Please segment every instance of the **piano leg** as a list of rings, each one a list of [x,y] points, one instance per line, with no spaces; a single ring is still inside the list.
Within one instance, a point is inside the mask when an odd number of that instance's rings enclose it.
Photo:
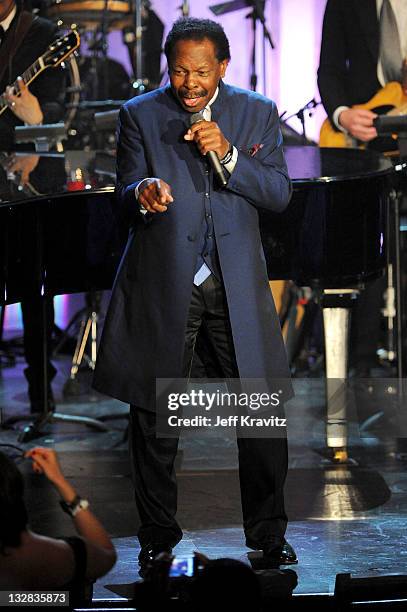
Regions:
[[[350,311],[359,293],[356,289],[328,289],[323,291],[320,302],[323,310],[325,345],[327,410],[326,437],[327,447],[332,451],[333,459],[338,462],[347,461],[348,423],[347,388],[346,384],[348,364],[348,348],[350,317]]]

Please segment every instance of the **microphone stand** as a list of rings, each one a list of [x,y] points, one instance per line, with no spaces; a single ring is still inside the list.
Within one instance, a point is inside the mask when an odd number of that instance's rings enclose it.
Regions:
[[[108,71],[107,63],[108,43],[108,38],[107,40],[108,32],[108,0],[105,0],[102,16],[101,29],[101,44],[103,63],[103,72],[104,80],[103,85],[102,96],[105,100],[109,96],[107,95]]]
[[[136,42],[135,40],[136,48],[135,58],[136,68],[136,72],[135,74],[136,82],[139,86],[143,86],[143,68],[142,64],[143,60],[142,51],[142,5],[142,0],[136,0],[134,8],[135,16]]]
[[[302,127],[302,136],[303,144],[305,145],[309,142],[306,135],[305,116],[306,111],[308,111],[308,117],[312,117],[312,110],[321,104],[321,101],[317,102],[314,98],[308,102],[295,113],[285,118],[284,119],[283,123],[287,123],[292,118],[296,117],[300,120]],[[286,113],[285,111],[280,117],[280,120],[282,120]]]
[[[253,44],[251,62],[251,71],[250,84],[252,91],[256,91],[258,79],[256,71],[256,45],[257,21],[261,22],[263,29],[263,86],[264,96],[266,93],[266,82],[267,78],[266,61],[266,41],[268,41],[272,50],[276,49],[271,36],[271,35],[267,27],[264,12],[265,0],[253,0],[253,11],[246,17],[252,19]]]
[[[143,13],[146,9],[146,3],[142,0],[134,0],[132,7],[132,11],[134,15],[134,25],[130,27],[126,27],[122,29],[122,38],[123,42],[127,47],[133,72],[133,87],[134,91],[133,95],[139,95],[144,93],[147,85],[149,85],[149,81],[143,77],[143,32],[145,28],[143,22],[144,17]]]
[[[91,42],[88,47],[92,53],[91,58],[92,84],[94,94],[97,98],[107,99],[107,87],[108,79],[107,58],[108,42],[107,38],[108,32],[108,0],[104,0],[104,7],[102,10],[102,15],[99,27],[93,33]],[[102,60],[103,64],[102,65],[103,75],[102,84],[100,78],[98,62],[98,58]]]
[[[177,8],[180,10],[181,10],[183,18],[184,17],[188,17],[190,12],[190,9],[188,0],[183,0],[182,5]]]

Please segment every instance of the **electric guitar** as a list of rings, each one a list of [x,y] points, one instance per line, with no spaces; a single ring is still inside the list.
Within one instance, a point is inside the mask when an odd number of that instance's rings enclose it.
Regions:
[[[74,52],[80,46],[80,37],[77,31],[72,30],[64,36],[54,41],[48,48],[21,76],[25,84],[28,85],[44,71],[48,68],[54,68],[58,66]],[[0,115],[9,107],[4,92],[0,97]],[[20,94],[17,80],[11,85],[18,96]]]
[[[366,103],[353,106],[354,109],[366,109],[382,115],[396,116],[407,114],[407,96],[404,92],[400,83],[396,82],[389,82]],[[360,142],[349,135],[342,132],[334,130],[329,120],[327,118],[322,125],[320,132],[319,147],[338,147],[342,148],[346,147],[365,146]]]

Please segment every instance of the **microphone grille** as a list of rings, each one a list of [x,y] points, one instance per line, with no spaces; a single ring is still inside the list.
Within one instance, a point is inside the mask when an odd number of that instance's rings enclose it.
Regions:
[[[203,114],[200,112],[196,113],[195,113],[190,116],[190,126],[194,125],[196,123],[204,120]]]

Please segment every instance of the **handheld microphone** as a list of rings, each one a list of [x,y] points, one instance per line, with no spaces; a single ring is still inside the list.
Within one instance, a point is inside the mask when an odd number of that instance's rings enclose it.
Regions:
[[[226,186],[228,181],[225,176],[224,170],[215,151],[208,151],[206,155],[217,179],[222,187]],[[202,121],[205,121],[201,113],[194,113],[190,118],[190,126]]]

